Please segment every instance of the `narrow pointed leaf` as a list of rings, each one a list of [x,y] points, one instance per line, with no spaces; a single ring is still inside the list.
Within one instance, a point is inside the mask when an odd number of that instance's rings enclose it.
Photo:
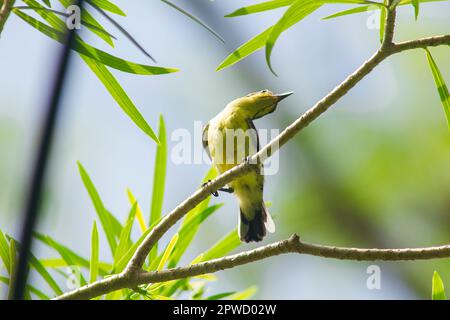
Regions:
[[[118,15],[125,16],[127,15],[118,7],[118,6],[111,2],[107,0],[90,0],[90,2],[91,2],[97,6],[102,9]]]
[[[414,8],[415,16],[416,21],[418,19],[419,11],[419,2],[421,1],[417,0],[413,0],[411,1]]]
[[[10,268],[11,270],[10,264],[11,266],[9,251],[9,245],[7,240],[1,230],[0,231],[0,257],[2,260],[6,270],[9,272]]]
[[[162,210],[164,197],[165,187],[165,182],[167,166],[167,146],[166,129],[164,119],[161,113],[159,119],[159,127],[158,138],[160,142],[157,146],[155,158],[152,194],[151,206],[150,215],[150,224],[152,224],[160,219],[162,214]],[[155,244],[151,251],[149,255],[149,261],[156,257],[158,250],[157,244]]]
[[[259,50],[265,46],[273,29],[273,26],[268,28],[242,45],[229,55],[224,60],[217,68],[216,71],[219,71],[232,65],[238,62],[253,53]],[[289,28],[297,22],[289,19],[284,26],[284,28],[281,32]],[[308,0],[306,1],[312,1]]]
[[[231,300],[247,300],[251,298],[256,292],[257,290],[256,286],[253,286],[241,292],[239,292],[229,296],[228,299]]]
[[[164,267],[170,256],[179,238],[179,234],[178,233],[174,235],[168,245],[161,259],[157,268],[157,271],[161,271]]]
[[[9,276],[10,281],[8,291],[8,299],[13,299],[13,290],[16,278],[15,271],[16,273],[16,265],[17,261],[16,256],[16,246],[14,241],[9,241],[9,248],[10,266],[10,270],[8,270]]]
[[[155,63],[157,62],[140,43],[124,28],[114,19],[108,14],[105,11],[98,7],[90,1],[86,1],[98,12],[106,19],[118,29],[125,37],[145,55],[149,58]]]
[[[33,253],[30,253],[28,258],[30,266],[33,267],[36,271],[44,280],[54,292],[57,296],[63,293],[62,291],[56,282],[47,270],[45,266],[39,261]],[[16,240],[10,237],[10,241],[14,241],[15,243],[16,248],[20,249],[20,243]]]
[[[147,75],[157,75],[170,73],[179,71],[177,69],[160,67],[134,63],[117,57],[89,45],[82,40],[77,35],[72,49],[76,51],[82,55],[82,57],[87,57],[118,70],[134,74]],[[47,36],[63,44],[65,40],[64,32],[49,26],[30,16],[19,10],[14,10],[14,13],[26,22]],[[44,16],[48,16],[48,11]]]
[[[438,67],[429,50],[426,48],[427,59],[438,91],[446,117],[449,130],[450,130],[450,96],[448,88],[442,75]]]
[[[50,247],[56,250],[59,254],[66,262],[68,266],[72,266],[83,267],[89,269],[89,261],[83,258],[65,246],[57,242],[52,238],[50,236],[44,235],[38,233],[34,233],[34,236],[39,240]],[[80,281],[81,285],[88,284],[80,272]]]
[[[54,240],[52,237],[35,232],[34,235],[38,240],[57,251],[67,264],[69,266],[78,266],[83,267],[89,269],[89,261],[76,253],[72,250]]]
[[[150,226],[139,238],[129,249],[126,253],[115,265],[116,265],[113,269],[113,273],[118,273],[122,271],[133,255],[139,246],[146,237],[151,231],[157,223],[159,223],[161,219],[160,219]]]
[[[380,28],[379,33],[380,43],[382,43],[384,39],[385,34],[385,27],[387,12],[387,8],[383,8],[385,7],[381,8],[380,20],[379,24]]]
[[[164,3],[170,6],[189,18],[201,26],[213,35],[222,42],[224,43],[226,41],[220,35],[205,23],[201,20],[192,14],[170,1],[166,0],[160,0]]]
[[[184,253],[187,249],[194,238],[202,222],[205,220],[222,206],[222,204],[218,204],[205,208],[203,211],[199,212],[183,225],[181,227],[178,233],[179,235],[179,240],[177,245],[174,249],[169,262],[168,267],[172,268],[176,266]]]
[[[235,229],[232,231],[210,248],[210,249],[203,253],[202,261],[207,261],[218,258],[222,257],[229,253],[235,249],[240,246],[241,242],[238,235],[237,229]]]
[[[115,234],[113,233],[113,229],[111,220],[109,214],[105,208],[101,199],[92,181],[87,172],[81,164],[82,163],[78,162],[78,166],[81,178],[94,206],[96,212],[102,226],[112,253],[114,255],[117,245]]]
[[[130,204],[133,205],[135,202],[137,206],[136,209],[136,217],[138,221],[141,231],[144,232],[147,230],[147,226],[143,215],[142,210],[134,195],[133,194],[130,189],[127,189],[127,193]]]
[[[96,224],[94,220],[91,237],[91,249],[90,270],[90,279],[89,283],[94,283],[97,279],[98,274],[99,256],[99,241],[98,232]]]
[[[326,20],[344,16],[353,14],[365,12],[369,11],[372,7],[370,6],[359,6],[357,7],[341,11],[338,12],[327,16],[322,18],[322,20]]]
[[[322,20],[325,20],[344,16],[354,14],[370,11],[368,10],[378,10],[383,7],[379,6],[360,6],[354,8],[341,11],[338,12],[334,14],[322,18]],[[412,0],[403,0],[397,5],[400,6],[408,5],[412,4]],[[436,2],[449,1],[447,0],[420,0],[421,3]]]
[[[83,7],[81,9],[81,19],[88,24],[87,27],[89,30],[98,36],[111,46],[114,47],[114,44],[112,39],[102,25]],[[74,0],[59,0],[60,3],[66,8],[76,3]],[[91,28],[90,25],[94,26],[94,28]]]
[[[446,300],[446,298],[443,281],[442,280],[438,273],[435,270],[433,275],[432,282],[432,300]]]
[[[124,89],[120,85],[109,70],[102,64],[94,60],[84,56],[81,56],[82,58],[89,67],[96,75],[103,84],[110,94],[119,105],[122,109],[141,130],[157,143],[159,142],[153,130],[139,111],[128,96]]]
[[[213,295],[210,296],[205,299],[207,300],[218,300],[229,297],[230,296],[236,293],[237,292],[224,292],[226,293],[221,293]]]
[[[276,75],[271,64],[271,55],[274,45],[281,33],[300,21],[315,11],[322,6],[323,1],[311,0],[296,0],[286,11],[280,20],[275,24],[271,30],[268,38],[266,44],[266,61],[269,68],[275,76]]]
[[[135,202],[132,207],[129,214],[127,221],[123,229],[122,230],[119,241],[114,257],[114,262],[119,261],[122,256],[127,252],[131,245],[130,238],[130,236],[134,222],[137,210],[137,202]]]
[[[270,0],[272,1],[268,1],[248,6],[240,8],[229,14],[225,15],[225,17],[233,17],[245,15],[252,14],[275,9],[286,6],[290,5],[296,0]]]
[[[259,50],[264,47],[266,43],[270,33],[272,29],[272,26],[261,33],[251,39],[239,47],[222,61],[220,65],[216,68],[216,72],[231,66],[236,63],[253,53]]]

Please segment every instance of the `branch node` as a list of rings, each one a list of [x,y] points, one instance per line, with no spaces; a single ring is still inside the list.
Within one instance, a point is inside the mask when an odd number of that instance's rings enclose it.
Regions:
[[[299,236],[295,233],[288,239],[288,242],[291,244],[299,244],[301,241]]]

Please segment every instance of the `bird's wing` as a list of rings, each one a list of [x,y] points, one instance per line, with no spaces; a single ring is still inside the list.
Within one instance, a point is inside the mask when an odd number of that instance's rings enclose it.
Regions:
[[[205,150],[209,158],[212,159],[211,156],[208,143],[208,135],[209,123],[207,123],[203,129],[202,136],[202,143],[203,147]]]
[[[256,138],[256,151],[258,152],[260,149],[260,144],[258,132],[252,120],[248,120],[248,125],[250,129],[254,130],[254,131]]]

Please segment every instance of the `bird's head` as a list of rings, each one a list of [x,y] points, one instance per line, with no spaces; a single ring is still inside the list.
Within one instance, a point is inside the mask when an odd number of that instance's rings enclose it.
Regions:
[[[281,94],[275,94],[268,90],[261,90],[263,91],[254,92],[230,102],[233,109],[250,119],[257,119],[262,117],[275,111],[278,103],[279,102],[293,93],[294,92],[289,92]]]

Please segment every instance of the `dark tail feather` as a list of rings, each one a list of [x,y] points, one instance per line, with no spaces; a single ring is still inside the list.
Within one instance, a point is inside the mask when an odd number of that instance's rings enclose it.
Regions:
[[[248,243],[249,242],[259,242],[265,237],[266,233],[265,220],[266,222],[266,213],[263,206],[262,206],[255,210],[253,218],[254,219],[248,220],[241,209],[240,213],[239,236],[241,241]]]

